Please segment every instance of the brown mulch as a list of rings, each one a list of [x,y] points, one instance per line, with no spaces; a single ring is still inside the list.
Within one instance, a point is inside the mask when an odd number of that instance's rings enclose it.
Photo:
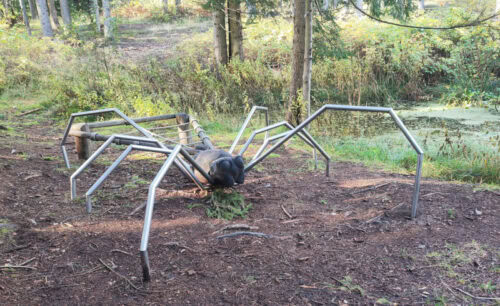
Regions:
[[[480,189],[476,186],[424,179],[421,186],[419,216],[414,220],[409,219],[409,214],[414,177],[375,170],[353,163],[332,161],[331,176],[325,177],[323,171],[309,169],[307,153],[281,149],[278,157],[267,159],[258,170],[249,172],[244,185],[234,187],[253,206],[247,218],[229,221],[208,218],[205,213],[204,193],[198,192],[193,184],[174,168],[160,185],[149,243],[149,253],[152,269],[152,282],[143,284],[138,252],[143,222],[143,211],[130,215],[132,211],[146,200],[148,185],[162,164],[157,161],[129,159],[117,169],[94,196],[94,211],[88,216],[83,200],[70,201],[69,178],[73,170],[65,170],[57,144],[63,131],[49,129],[50,123],[40,126],[13,125],[23,136],[9,136],[0,129],[0,305],[50,304],[288,304],[307,305],[397,303],[401,304],[434,303],[472,304],[495,303],[494,298],[499,296],[500,239],[499,214],[500,193]],[[103,162],[90,167],[77,182],[77,192],[81,197],[107,166]],[[239,236],[216,239],[232,231],[221,231],[226,225],[247,224],[253,232],[265,233],[271,237]],[[101,161],[119,153],[119,148],[114,148]],[[78,164],[69,146],[73,164]],[[18,121],[28,120],[30,115]]]

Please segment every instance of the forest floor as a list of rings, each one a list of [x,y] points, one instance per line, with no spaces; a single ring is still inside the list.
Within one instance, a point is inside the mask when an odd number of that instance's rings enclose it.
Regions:
[[[329,178],[322,171],[310,169],[310,153],[283,148],[249,173],[244,184],[234,187],[252,206],[247,218],[228,221],[206,217],[207,193],[198,191],[194,184],[173,168],[158,190],[149,243],[152,281],[144,284],[138,251],[143,227],[143,210],[130,214],[146,200],[149,185],[164,159],[156,155],[133,154],[115,170],[96,195],[92,213],[87,215],[83,199],[71,200],[69,178],[81,161],[76,160],[73,143],[67,146],[73,169],[64,167],[59,146],[65,124],[42,111],[20,116],[27,109],[16,107],[13,103],[0,110],[0,305],[49,304],[233,304],[284,304],[307,305],[340,304],[478,304],[499,303],[500,289],[500,193],[474,185],[423,179],[420,194],[419,216],[413,220],[409,218],[414,177],[368,168],[356,163],[332,161]],[[164,57],[186,35],[205,30],[209,26],[202,23],[195,26],[120,25],[121,36],[116,45],[130,60],[140,62],[153,56]],[[77,179],[77,195],[81,197],[123,148],[113,146]],[[267,234],[266,238],[251,236],[218,237],[232,232],[228,227],[242,223],[250,231]]]
[[[247,175],[245,184],[234,187],[252,206],[247,218],[229,221],[206,217],[206,193],[197,191],[196,186],[174,169],[162,182],[158,191],[149,244],[149,253],[152,269],[152,282],[143,284],[138,250],[143,226],[143,210],[131,215],[134,208],[145,202],[148,186],[164,159],[156,155],[133,154],[111,175],[94,198],[94,211],[87,215],[83,199],[71,201],[69,179],[75,168],[65,169],[58,145],[63,133],[62,123],[41,112],[17,117],[24,111],[10,106],[2,111],[0,137],[0,301],[2,305],[49,304],[169,304],[295,304],[301,305],[391,303],[405,304],[428,303],[478,304],[499,302],[500,248],[500,194],[471,185],[423,179],[420,194],[419,216],[412,221],[409,216],[414,177],[375,170],[353,163],[332,161],[331,176],[325,177],[323,171],[310,169],[310,153],[284,148]],[[80,198],[122,149],[114,146],[77,180],[77,193]],[[244,223],[250,231],[268,234],[267,239],[251,236],[217,237],[232,232],[223,228]],[[73,165],[79,165],[71,143],[67,148]]]

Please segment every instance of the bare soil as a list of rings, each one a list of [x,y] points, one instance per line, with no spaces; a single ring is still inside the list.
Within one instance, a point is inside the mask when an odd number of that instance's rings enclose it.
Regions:
[[[369,169],[359,164],[332,161],[331,177],[325,177],[322,170],[309,169],[309,153],[283,149],[278,151],[279,157],[267,159],[258,170],[249,172],[245,184],[235,187],[253,207],[247,218],[229,221],[208,218],[205,213],[204,193],[197,191],[194,185],[174,169],[161,184],[155,208],[149,246],[153,281],[143,284],[138,250],[143,226],[143,212],[129,214],[146,200],[148,184],[161,166],[162,157],[154,156],[145,160],[133,155],[113,173],[94,200],[94,211],[88,216],[83,200],[70,201],[69,178],[74,169],[65,169],[58,146],[62,132],[61,122],[34,122],[35,114],[15,118],[12,112],[2,124],[11,130],[0,130],[0,305],[59,304],[288,304],[302,305],[391,303],[406,304],[426,303],[479,304],[498,303],[500,266],[499,192],[480,189],[476,186],[424,179],[420,194],[420,215],[414,220],[409,219],[409,214],[414,177]],[[80,197],[106,168],[106,162],[93,165],[76,183]],[[239,236],[220,239],[216,237],[232,232],[221,230],[230,224],[247,224],[253,232],[265,233],[271,237]],[[115,146],[99,161],[109,161],[122,150]],[[76,156],[69,145],[72,164],[77,165]]]

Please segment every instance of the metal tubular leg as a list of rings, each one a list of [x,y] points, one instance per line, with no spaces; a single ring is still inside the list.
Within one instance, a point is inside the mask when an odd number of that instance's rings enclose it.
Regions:
[[[133,146],[134,145],[131,145],[127,147],[127,148],[112,164],[104,173],[91,187],[86,193],[86,203],[87,213],[91,213],[92,207],[91,201],[91,197],[92,195],[95,191],[104,181],[111,173],[128,155],[132,150]]]
[[[143,229],[140,247],[141,260],[143,271],[143,278],[145,282],[150,281],[150,265],[147,251],[150,229],[154,205],[156,188],[157,188],[160,182],[166,174],[170,167],[174,162],[182,147],[181,145],[177,145],[167,159],[159,171],[151,184],[149,188]]]
[[[249,114],[241,127],[239,132],[230,148],[228,152],[231,154],[234,150],[239,140],[243,134],[243,133],[250,121],[256,110],[261,110],[265,111],[266,119],[266,125],[269,125],[268,111],[268,107],[257,106],[253,106]],[[266,139],[268,135],[267,132],[265,137]]]
[[[411,217],[412,219],[416,217],[419,202],[418,202],[420,187],[420,183],[422,171],[423,161],[423,154],[418,154],[417,161],[417,168],[416,173],[414,190],[412,200],[412,204]]]
[[[76,179],[83,171],[86,168],[108,147],[113,141],[115,137],[113,136],[112,136],[91,155],[88,160],[87,160],[72,174],[70,178],[71,192],[71,198],[73,201],[76,197]]]
[[[418,205],[418,195],[420,187],[421,169],[423,161],[423,152],[415,140],[395,113],[391,108],[380,107],[358,106],[339,105],[327,104],[322,107],[282,138],[279,142],[275,144],[268,150],[256,159],[251,161],[244,169],[245,173],[249,171],[294,135],[301,131],[317,117],[327,110],[361,111],[370,112],[378,112],[389,113],[390,115],[418,155],[417,171],[413,199],[411,215],[412,219],[416,216]],[[329,169],[329,162],[327,165],[327,172]]]

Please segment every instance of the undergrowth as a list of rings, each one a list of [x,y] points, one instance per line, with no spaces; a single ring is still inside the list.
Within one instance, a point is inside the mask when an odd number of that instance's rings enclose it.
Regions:
[[[207,202],[208,202],[210,206],[206,208],[206,212],[207,216],[213,218],[231,220],[235,218],[245,218],[252,207],[252,204],[246,203],[243,195],[234,190],[232,190],[229,192],[223,189],[217,189],[208,196]]]

